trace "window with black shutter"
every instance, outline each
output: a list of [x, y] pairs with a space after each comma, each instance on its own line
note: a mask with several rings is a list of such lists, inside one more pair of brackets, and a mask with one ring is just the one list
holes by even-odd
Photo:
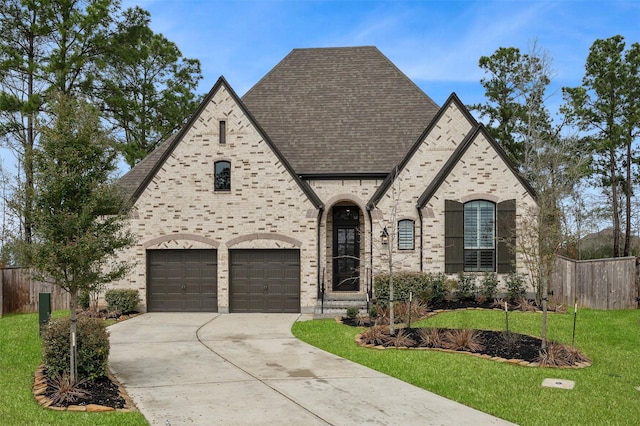
[[464, 270], [469, 272], [484, 271], [495, 271], [496, 211], [494, 203], [487, 201], [479, 200], [466, 203], [464, 206]]
[[472, 201], [465, 204], [451, 200], [445, 200], [445, 273], [453, 274], [465, 271], [496, 271], [500, 273], [510, 273], [515, 271], [516, 217], [516, 199], [511, 199], [495, 204], [485, 200]]

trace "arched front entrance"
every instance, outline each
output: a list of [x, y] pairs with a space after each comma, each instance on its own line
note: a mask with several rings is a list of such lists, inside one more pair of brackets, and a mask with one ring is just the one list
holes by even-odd
[[333, 291], [359, 291], [360, 287], [360, 258], [361, 254], [360, 247], [360, 210], [357, 206], [351, 205], [341, 205], [333, 207], [332, 211], [333, 233], [333, 262], [332, 267], [333, 271], [332, 284]]

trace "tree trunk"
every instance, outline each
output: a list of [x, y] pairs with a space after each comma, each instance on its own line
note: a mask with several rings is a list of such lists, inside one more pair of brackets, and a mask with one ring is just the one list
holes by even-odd
[[609, 151], [610, 160], [610, 175], [609, 177], [611, 181], [612, 213], [613, 217], [613, 257], [620, 257], [620, 234], [621, 230], [620, 225], [620, 217], [618, 207], [617, 175], [615, 169], [616, 164], [615, 157], [615, 149], [611, 148]]
[[630, 141], [627, 145], [626, 174], [625, 196], [626, 206], [626, 212], [625, 210], [626, 220], [625, 235], [623, 255], [624, 257], [630, 256], [631, 230], [631, 215], [632, 183], [631, 166], [632, 156], [631, 145]]
[[395, 329], [394, 324], [395, 320], [394, 315], [394, 293], [393, 276], [392, 259], [391, 254], [392, 250], [389, 243], [389, 304], [389, 311], [390, 331], [390, 335], [395, 335]]
[[77, 374], [77, 341], [76, 343], [77, 335], [77, 319], [76, 310], [78, 297], [78, 293], [77, 289], [70, 291], [70, 302], [69, 304], [70, 312], [70, 379], [72, 384], [74, 384], [78, 381]]
[[541, 350], [547, 350], [547, 325], [548, 291], [548, 279], [549, 275], [545, 272], [546, 276], [542, 277], [542, 290], [543, 294], [542, 299], [542, 307], [543, 311], [542, 316], [541, 341]]

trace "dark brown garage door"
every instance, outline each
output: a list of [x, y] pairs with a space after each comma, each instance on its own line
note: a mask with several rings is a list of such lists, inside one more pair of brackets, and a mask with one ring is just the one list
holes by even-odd
[[151, 312], [217, 312], [218, 308], [217, 297], [217, 251], [212, 249], [195, 249], [191, 250], [151, 250], [147, 252], [147, 310]]
[[295, 313], [300, 312], [300, 255], [299, 250], [283, 249], [272, 250], [262, 249], [253, 249], [249, 250], [230, 250], [230, 312], [257, 312], [280, 313]]

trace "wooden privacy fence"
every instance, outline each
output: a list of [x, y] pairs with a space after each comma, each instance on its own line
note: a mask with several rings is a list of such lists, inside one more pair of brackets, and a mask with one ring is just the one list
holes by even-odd
[[69, 303], [69, 296], [67, 292], [50, 283], [39, 282], [31, 278], [28, 268], [2, 268], [0, 271], [0, 315], [12, 313], [29, 313], [38, 312], [38, 301], [39, 293], [51, 293], [51, 298], [52, 310], [68, 309]]
[[580, 307], [608, 310], [638, 308], [638, 268], [636, 258], [632, 257], [606, 259], [584, 260], [578, 261], [562, 257], [558, 257], [549, 285], [549, 290], [553, 291], [553, 297], [559, 303], [572, 306], [576, 300]]

